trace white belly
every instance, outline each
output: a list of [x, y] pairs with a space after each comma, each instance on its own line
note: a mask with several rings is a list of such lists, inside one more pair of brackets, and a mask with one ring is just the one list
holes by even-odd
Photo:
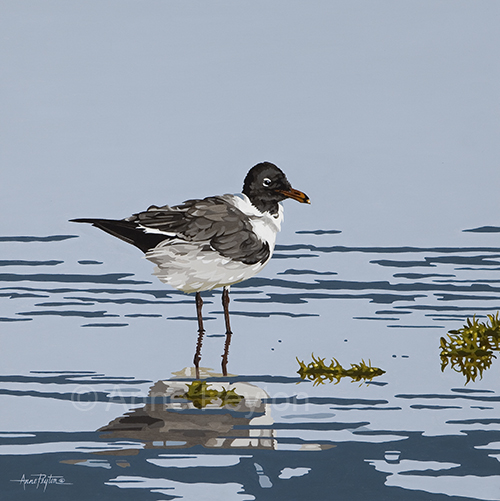
[[154, 275], [164, 282], [179, 290], [188, 293], [210, 290], [219, 287], [228, 286], [252, 277], [262, 269], [268, 262], [249, 265], [223, 257], [213, 250], [204, 250], [198, 245], [190, 243], [177, 241], [156, 248], [146, 253], [146, 258], [157, 265], [154, 271]]

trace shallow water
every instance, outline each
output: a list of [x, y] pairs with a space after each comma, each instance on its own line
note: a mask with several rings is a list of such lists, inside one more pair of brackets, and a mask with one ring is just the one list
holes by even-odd
[[[500, 247], [477, 246], [395, 247], [342, 247], [334, 230], [299, 231], [294, 244], [278, 245], [272, 261], [260, 275], [231, 288], [231, 310], [234, 334], [229, 355], [229, 377], [221, 378], [219, 364], [225, 337], [219, 290], [204, 294], [207, 335], [204, 342], [202, 364], [210, 388], [231, 388], [244, 399], [235, 406], [215, 401], [201, 409], [181, 395], [189, 385], [197, 330], [193, 297], [173, 291], [151, 276], [152, 266], [130, 247], [115, 257], [113, 247], [90, 248], [76, 235], [0, 238], [0, 281], [2, 361], [0, 392], [0, 450], [2, 492], [10, 499], [30, 498], [43, 490], [53, 499], [220, 499], [415, 500], [464, 499], [500, 500], [500, 395], [498, 391], [499, 361], [468, 385], [463, 374], [441, 367], [439, 339], [474, 315], [481, 320], [500, 309]], [[299, 379], [297, 358], [309, 364], [312, 353], [328, 362], [334, 357], [345, 367], [367, 361], [386, 372], [370, 381], [317, 384]]]

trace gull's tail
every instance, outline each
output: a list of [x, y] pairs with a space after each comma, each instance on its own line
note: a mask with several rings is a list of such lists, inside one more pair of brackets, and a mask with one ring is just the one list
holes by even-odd
[[169, 238], [168, 236], [159, 234], [147, 233], [134, 222], [123, 220], [97, 219], [86, 218], [71, 219], [70, 222], [85, 223], [91, 224], [96, 227], [120, 239], [137, 247], [145, 253], [154, 248], [162, 241]]

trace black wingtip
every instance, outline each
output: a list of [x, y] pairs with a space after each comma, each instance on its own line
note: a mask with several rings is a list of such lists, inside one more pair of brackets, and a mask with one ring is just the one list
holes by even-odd
[[68, 220], [71, 222], [84, 223], [88, 223], [104, 231], [109, 234], [135, 246], [145, 253], [158, 245], [162, 241], [169, 237], [163, 235], [151, 233], [147, 233], [142, 229], [137, 227], [136, 223], [124, 220], [92, 219], [94, 218], [79, 218]]

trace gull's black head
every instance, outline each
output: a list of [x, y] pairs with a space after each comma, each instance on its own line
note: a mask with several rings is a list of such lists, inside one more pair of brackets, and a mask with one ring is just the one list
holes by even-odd
[[292, 188], [284, 173], [275, 165], [269, 162], [263, 162], [254, 166], [248, 173], [244, 181], [242, 193], [247, 195], [252, 204], [262, 212], [266, 211], [274, 214], [278, 214], [278, 203], [287, 198], [291, 198], [302, 203], [310, 203], [309, 198], [303, 193]]

